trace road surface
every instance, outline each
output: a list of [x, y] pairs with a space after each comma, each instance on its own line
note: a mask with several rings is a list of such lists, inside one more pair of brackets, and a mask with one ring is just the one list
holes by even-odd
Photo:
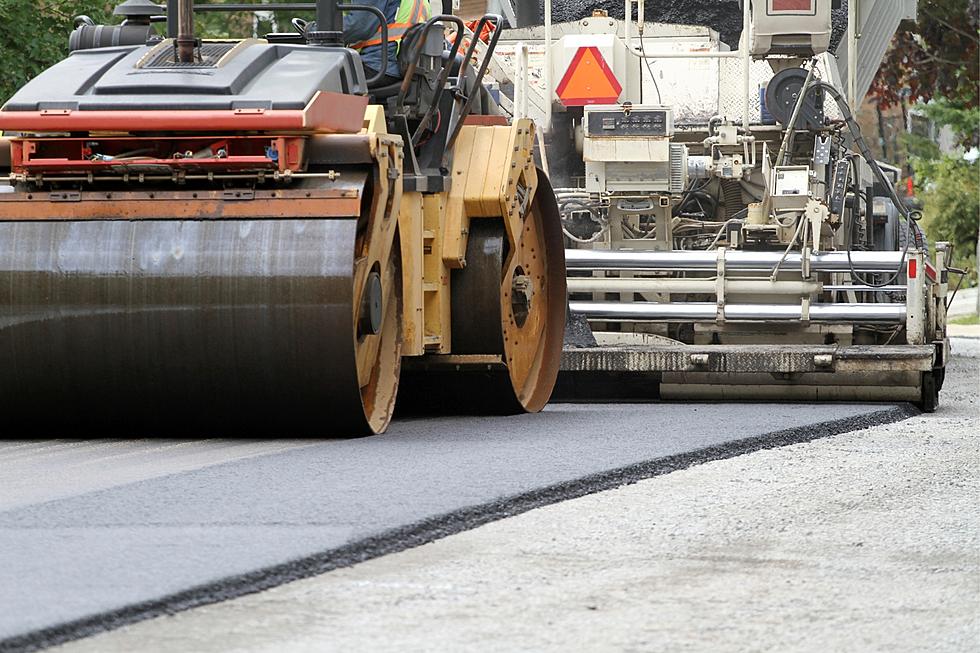
[[0, 637], [0, 650], [27, 649], [65, 641], [152, 617], [242, 595], [412, 547], [528, 509], [741, 452], [810, 439], [907, 417], [913, 410], [906, 406], [842, 404], [648, 404], [636, 405], [556, 405], [540, 415], [493, 419], [457, 418], [401, 420], [383, 437], [315, 442], [143, 442], [109, 441], [83, 444], [6, 442], [0, 445]]

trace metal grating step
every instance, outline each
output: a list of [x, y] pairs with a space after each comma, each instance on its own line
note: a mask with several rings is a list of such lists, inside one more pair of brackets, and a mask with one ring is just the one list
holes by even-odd
[[183, 69], [192, 68], [214, 68], [222, 58], [228, 54], [238, 43], [232, 42], [223, 42], [219, 43], [204, 43], [195, 50], [195, 61], [188, 63], [176, 61], [176, 47], [164, 47], [141, 67], [145, 68], [179, 68]]

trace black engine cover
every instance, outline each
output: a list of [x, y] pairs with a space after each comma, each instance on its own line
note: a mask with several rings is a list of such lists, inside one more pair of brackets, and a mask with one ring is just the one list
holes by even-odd
[[293, 110], [304, 108], [319, 90], [364, 96], [367, 91], [362, 64], [356, 52], [345, 48], [267, 43], [258, 39], [237, 43], [205, 41], [200, 51], [201, 61], [189, 65], [173, 63], [173, 41], [165, 41], [155, 45], [126, 46], [78, 51], [42, 73], [20, 90], [4, 107], [4, 111], [70, 110], [75, 111], [110, 110], [231, 110], [240, 109]]

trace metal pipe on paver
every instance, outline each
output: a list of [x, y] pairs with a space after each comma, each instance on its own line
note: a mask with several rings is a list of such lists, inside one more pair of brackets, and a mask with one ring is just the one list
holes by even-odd
[[[659, 270], [712, 271], [718, 268], [719, 251], [624, 251], [566, 250], [566, 266], [572, 270]], [[860, 272], [894, 272], [903, 260], [903, 252], [863, 252], [837, 252], [818, 253], [809, 255], [810, 270], [822, 272], [848, 272], [852, 268]], [[803, 254], [796, 252], [783, 256], [776, 252], [726, 251], [724, 253], [726, 270], [752, 270], [757, 271], [772, 270], [781, 259], [780, 270], [797, 271], [802, 270]]]
[[857, 111], [858, 105], [856, 98], [857, 38], [858, 4], [858, 0], [851, 0], [848, 5], [848, 24], [846, 37], [848, 42], [847, 63], [847, 99], [853, 111]]
[[552, 0], [544, 0], [544, 51], [545, 67], [544, 71], [545, 93], [545, 120], [542, 126], [543, 130], [547, 133], [551, 133], [552, 125], [553, 102], [554, 92], [552, 74]]
[[515, 49], [516, 55], [516, 73], [517, 79], [514, 85], [514, 120], [528, 117], [529, 113], [529, 99], [530, 91], [528, 66], [529, 54], [529, 49], [526, 43], [522, 41], [517, 44]]
[[743, 129], [746, 134], [749, 134], [751, 125], [749, 113], [750, 107], [750, 71], [751, 59], [750, 55], [752, 22], [751, 19], [751, 1], [743, 0], [743, 31], [741, 49], [743, 71], [743, 91], [744, 95], [743, 116]]
[[[718, 315], [718, 304], [707, 302], [671, 304], [672, 303], [622, 302], [570, 302], [570, 309], [573, 313], [585, 315], [589, 319], [608, 321], [714, 321]], [[809, 320], [815, 322], [850, 322], [854, 321], [898, 323], [906, 319], [906, 306], [901, 304], [812, 304], [809, 308]], [[800, 305], [786, 304], [729, 304], [724, 307], [724, 316], [727, 320], [801, 321], [804, 312]]]
[[[833, 304], [814, 304], [809, 307], [809, 320], [819, 322], [841, 321], [846, 322], [860, 321], [877, 322], [903, 322], [906, 316], [906, 306], [902, 304], [852, 304], [837, 303]], [[784, 320], [799, 321], [803, 319], [802, 308], [797, 305], [774, 305], [735, 304], [726, 306], [725, 313], [727, 319], [738, 320]]]
[[903, 293], [907, 291], [907, 286], [903, 285], [868, 286], [869, 285], [847, 284], [842, 284], [838, 285], [824, 285], [823, 290], [827, 292], [847, 292], [870, 293], [899, 292]]
[[632, 5], [634, 0], [625, 0], [624, 19], [624, 40], [627, 45], [627, 48], [631, 48], [631, 27], [633, 14], [632, 11]]
[[649, 53], [645, 54], [633, 52], [636, 57], [643, 59], [730, 59], [741, 58], [742, 55], [737, 51], [727, 51], [723, 52], [712, 51], [708, 52], [673, 52]]
[[[716, 279], [676, 278], [638, 278], [570, 277], [567, 281], [569, 292], [658, 292], [712, 294], [716, 292], [718, 288]], [[776, 294], [809, 295], [824, 292], [847, 292], [864, 293], [907, 292], [907, 286], [903, 285], [872, 286], [851, 284], [829, 285], [817, 282], [780, 280], [773, 282], [767, 279], [754, 280], [746, 279], [727, 279], [726, 292], [737, 294]]]
[[[622, 278], [574, 277], [567, 280], [568, 292], [604, 292], [617, 293], [626, 292], [715, 294], [718, 289], [718, 282], [713, 279], [667, 278]], [[798, 296], [819, 294], [824, 289], [822, 283], [806, 281], [777, 281], [773, 282], [768, 279], [751, 280], [737, 279], [726, 279], [725, 292], [736, 294], [782, 294]]]

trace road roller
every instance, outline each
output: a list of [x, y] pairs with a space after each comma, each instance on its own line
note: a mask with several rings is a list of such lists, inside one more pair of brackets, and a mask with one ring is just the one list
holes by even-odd
[[[566, 303], [565, 271], [559, 214], [548, 179], [535, 165], [535, 124], [506, 119], [481, 83], [489, 58], [476, 59], [476, 43], [457, 16], [439, 15], [409, 30], [396, 49], [403, 79], [367, 73], [358, 53], [344, 44], [342, 13], [355, 10], [376, 15], [382, 45], [391, 39], [383, 15], [371, 6], [322, 1], [281, 5], [315, 12], [316, 22], [294, 19], [292, 31], [235, 40], [206, 40], [194, 35], [194, 13], [250, 7], [171, 0], [164, 6], [130, 0], [116, 8], [122, 24], [104, 26], [79, 16], [69, 56], [24, 85], [0, 110], [0, 164], [10, 181], [0, 188], [0, 418], [7, 433], [354, 436], [384, 433], [397, 407], [432, 412], [507, 414], [540, 411], [550, 399], [560, 360]], [[476, 30], [494, 48], [502, 19], [488, 14]]]

